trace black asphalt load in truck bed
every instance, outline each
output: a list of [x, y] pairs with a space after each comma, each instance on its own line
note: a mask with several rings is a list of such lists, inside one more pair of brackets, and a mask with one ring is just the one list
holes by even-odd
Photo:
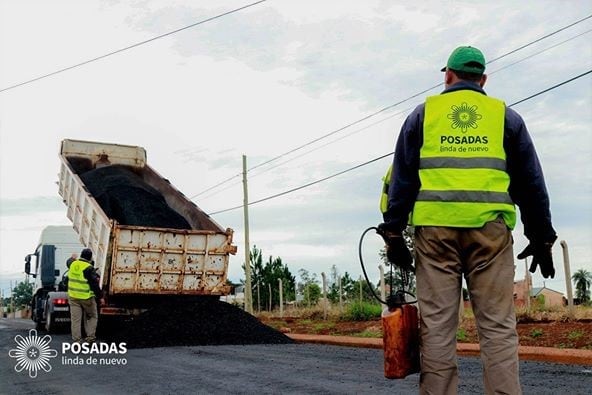
[[142, 348], [176, 346], [217, 345], [234, 344], [238, 345], [257, 344], [283, 344], [294, 343], [291, 339], [282, 333], [262, 323], [255, 317], [237, 307], [210, 297], [192, 299], [191, 303], [163, 303], [147, 311], [130, 321], [115, 323], [108, 326], [100, 325], [98, 336], [100, 341], [115, 342], [126, 342], [128, 348]]
[[112, 165], [87, 171], [79, 175], [89, 191], [108, 217], [123, 225], [179, 229], [191, 229], [189, 223], [179, 214], [168, 206], [162, 194], [148, 184], [128, 166]]

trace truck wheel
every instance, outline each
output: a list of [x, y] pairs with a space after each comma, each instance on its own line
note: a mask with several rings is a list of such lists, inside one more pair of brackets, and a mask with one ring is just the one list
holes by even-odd
[[54, 318], [50, 311], [48, 311], [47, 314], [45, 328], [48, 333], [53, 333], [55, 330], [55, 323]]
[[49, 301], [48, 301], [45, 306], [46, 316], [45, 328], [48, 333], [55, 333], [58, 327], [58, 324], [56, 323], [55, 314], [51, 312]]
[[45, 327], [42, 322], [42, 318], [40, 317], [39, 316], [37, 306], [38, 300], [37, 296], [35, 296], [33, 301], [32, 318], [32, 319], [35, 323], [35, 329], [38, 330], [43, 330], [46, 328]]

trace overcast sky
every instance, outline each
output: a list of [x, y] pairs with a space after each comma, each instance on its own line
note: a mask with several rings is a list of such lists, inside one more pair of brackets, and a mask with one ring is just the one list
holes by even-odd
[[[250, 168], [395, 104], [443, 81], [440, 70], [450, 53], [458, 44], [481, 47], [487, 59], [495, 59], [592, 14], [590, 1], [502, 1], [431, 1], [413, 5], [400, 1], [306, 1], [271, 0], [38, 81], [0, 92], [0, 288], [8, 293], [8, 280], [23, 280], [24, 255], [33, 252], [44, 225], [70, 225], [56, 187], [60, 141], [65, 138], [138, 145], [147, 149], [148, 163], [183, 192], [210, 214], [242, 204], [240, 176], [207, 193], [199, 193], [241, 172], [241, 154], [246, 154]], [[247, 1], [16, 1], [0, 0], [0, 90], [129, 46], [251, 3]], [[299, 191], [250, 206], [250, 242], [262, 249], [264, 257], [280, 256], [295, 276], [301, 267], [313, 273], [329, 272], [332, 265], [356, 278], [361, 274], [357, 257], [358, 238], [364, 229], [381, 221], [378, 206], [382, 175], [390, 162], [389, 157]], [[592, 79], [589, 75], [513, 107], [524, 117], [541, 159], [551, 199], [553, 220], [560, 239], [568, 242], [573, 274], [578, 268], [592, 269]], [[401, 123], [414, 106], [443, 88], [439, 87], [249, 172], [249, 198], [255, 201], [334, 174], [392, 151]], [[510, 104], [592, 69], [592, 17], [489, 64], [486, 92]], [[243, 278], [244, 242], [242, 208], [212, 216], [221, 226], [234, 228], [239, 253], [230, 259], [229, 278], [235, 282]], [[560, 243], [553, 247], [557, 276], [545, 286], [564, 292], [565, 280]], [[379, 241], [375, 237], [366, 244], [370, 276], [377, 279]], [[514, 231], [515, 255], [527, 245], [521, 225]], [[524, 277], [524, 262], [517, 262], [516, 280]], [[533, 286], [544, 286], [539, 272], [533, 276]]]

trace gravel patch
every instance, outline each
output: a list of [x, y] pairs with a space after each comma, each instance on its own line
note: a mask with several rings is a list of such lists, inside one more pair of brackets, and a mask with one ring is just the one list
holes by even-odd
[[168, 206], [161, 193], [146, 183], [131, 167], [120, 165], [113, 165], [86, 171], [79, 175], [92, 195], [108, 217], [123, 225], [179, 229], [191, 229], [189, 223], [179, 214]]

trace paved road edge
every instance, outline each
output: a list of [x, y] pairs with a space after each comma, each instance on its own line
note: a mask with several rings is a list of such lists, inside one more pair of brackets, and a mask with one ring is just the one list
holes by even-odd
[[[592, 350], [568, 349], [561, 349], [545, 347], [519, 346], [519, 359], [524, 360], [592, 366]], [[323, 344], [354, 347], [372, 348], [383, 349], [382, 339], [378, 338], [362, 338], [347, 336], [317, 335], [299, 334], [289, 333], [285, 334], [297, 342]], [[479, 344], [457, 343], [457, 354], [464, 356], [479, 356]]]

